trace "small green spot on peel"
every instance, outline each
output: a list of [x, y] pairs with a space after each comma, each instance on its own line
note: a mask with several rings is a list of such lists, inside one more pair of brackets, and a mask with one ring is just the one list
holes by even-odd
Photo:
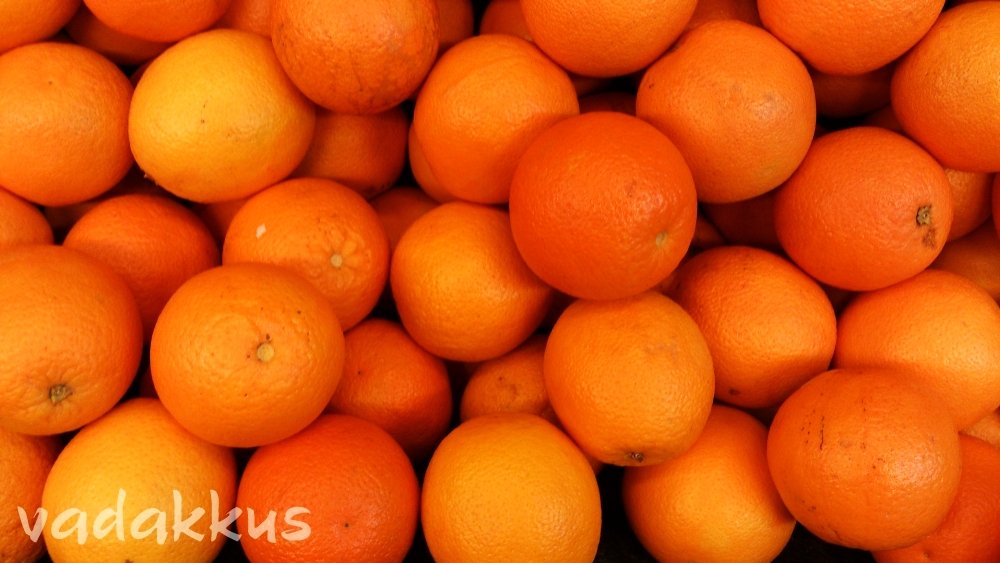
[[266, 363], [271, 361], [275, 355], [275, 351], [273, 345], [269, 342], [262, 342], [258, 347], [256, 351], [256, 358], [260, 361]]
[[338, 269], [344, 265], [344, 259], [342, 255], [338, 253], [334, 253], [330, 258], [330, 262], [333, 267]]
[[60, 383], [49, 388], [49, 399], [53, 405], [58, 404], [73, 394], [72, 388], [65, 384]]
[[655, 242], [657, 248], [663, 248], [667, 241], [668, 235], [666, 231], [662, 231], [656, 235]]

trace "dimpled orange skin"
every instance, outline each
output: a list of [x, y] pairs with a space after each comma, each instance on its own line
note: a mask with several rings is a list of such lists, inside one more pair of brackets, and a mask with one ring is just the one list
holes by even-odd
[[1000, 338], [1000, 307], [986, 291], [967, 278], [944, 270], [929, 269], [907, 280], [886, 288], [860, 295], [850, 302], [841, 314], [838, 323], [838, 339], [833, 361], [835, 367], [883, 367], [903, 370], [915, 381], [930, 388], [952, 415], [958, 430], [967, 427], [1000, 406]]
[[125, 393], [137, 372], [142, 353], [142, 322], [137, 304], [125, 281], [106, 265], [78, 251], [55, 245], [22, 245], [0, 251], [0, 303], [0, 341], [6, 343], [5, 353], [0, 355], [0, 426], [22, 433], [38, 435], [55, 434], [74, 430], [97, 418], [112, 408]]
[[0, 53], [22, 45], [39, 41], [56, 34], [73, 16], [80, 7], [80, 0], [38, 0], [27, 2], [20, 0], [5, 0], [0, 3], [0, 29], [5, 30], [0, 40]]
[[289, 270], [269, 264], [244, 263], [223, 265], [193, 276], [175, 292], [162, 311], [154, 331], [150, 347], [150, 366], [156, 393], [173, 416], [189, 431], [211, 442], [232, 447], [252, 447], [281, 440], [301, 430], [318, 417], [329, 402], [343, 373], [344, 343], [342, 330], [330, 303], [311, 283]]
[[839, 130], [819, 137], [814, 141], [801, 165], [777, 191], [774, 203], [775, 230], [784, 250], [795, 263], [818, 281], [843, 289], [858, 291], [878, 289], [906, 279], [928, 267], [942, 250], [953, 219], [953, 204], [950, 185], [941, 165], [921, 147], [903, 136], [881, 128], [863, 126]]
[[16, 507], [23, 507], [29, 518], [34, 518], [36, 508], [41, 506], [43, 490], [47, 476], [61, 448], [60, 438], [56, 436], [35, 437], [17, 433], [4, 429], [0, 429], [0, 505], [4, 509], [5, 515], [0, 528], [0, 562], [38, 561], [45, 553], [44, 543], [32, 541], [24, 531], [16, 515]]
[[53, 242], [53, 230], [42, 211], [36, 206], [0, 187], [0, 249], [23, 243], [50, 244]]
[[906, 373], [864, 368], [833, 370], [816, 376], [793, 393], [778, 409], [770, 427], [767, 446], [768, 467], [783, 501], [793, 516], [812, 533], [827, 542], [860, 549], [875, 550], [892, 549], [910, 545], [938, 527], [945, 518], [958, 490], [961, 468], [959, 436], [945, 407], [923, 388], [910, 384]]
[[705, 424], [713, 401], [715, 379], [709, 349], [697, 325], [679, 305], [661, 294], [652, 291], [621, 300], [605, 301], [578, 300], [566, 308], [553, 327], [544, 354], [543, 372], [550, 403], [566, 431], [585, 452], [603, 462], [621, 466], [652, 465], [676, 456], [691, 446]]
[[705, 23], [686, 33], [670, 51], [650, 66], [643, 76], [637, 92], [636, 115], [654, 125], [675, 143], [691, 169], [700, 201], [716, 203], [739, 201], [760, 195], [776, 187], [790, 176], [805, 156], [815, 133], [816, 98], [807, 68], [791, 50], [763, 29], [741, 21], [722, 20]]
[[600, 494], [594, 474], [585, 457], [567, 436], [550, 423], [535, 415], [520, 413], [505, 413], [479, 416], [461, 424], [446, 436], [433, 455], [425, 473], [422, 492], [421, 521], [430, 551], [435, 560], [443, 562], [459, 561], [504, 562], [516, 561], [591, 562], [596, 554], [601, 531], [601, 509]]
[[654, 287], [677, 267], [693, 238], [697, 218], [695, 186], [689, 168], [674, 144], [654, 127], [636, 117], [614, 112], [596, 112], [565, 119], [540, 135], [526, 151], [515, 172], [510, 195], [510, 220], [515, 242], [525, 261], [538, 276], [563, 293], [586, 299], [613, 299], [634, 295]]
[[117, 2], [113, 0], [83, 0], [88, 8], [103, 22], [110, 27], [122, 33], [150, 41], [174, 42], [208, 28], [221, 18], [229, 7], [231, 0], [172, 0], [168, 2], [161, 0], [133, 0], [129, 2]]

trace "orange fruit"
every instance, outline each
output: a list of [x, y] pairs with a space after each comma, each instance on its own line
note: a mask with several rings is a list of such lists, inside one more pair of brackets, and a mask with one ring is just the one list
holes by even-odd
[[780, 405], [770, 427], [767, 443], [768, 466], [782, 500], [799, 523], [824, 541], [858, 549], [885, 550], [911, 545], [938, 527], [944, 520], [957, 494], [962, 463], [958, 435], [946, 408], [924, 389], [911, 384], [908, 374], [870, 368], [825, 371], [804, 384]]
[[373, 198], [369, 202], [379, 218], [388, 239], [390, 256], [391, 255], [403, 234], [409, 227], [418, 218], [438, 205], [430, 196], [420, 189], [406, 186], [400, 186], [389, 189]]
[[271, 37], [277, 56], [288, 75], [305, 95], [321, 106], [340, 113], [378, 113], [398, 105], [418, 88], [436, 59], [440, 37], [439, 16], [435, 0], [372, 0], [367, 2], [303, 0], [275, 0], [272, 6]]
[[543, 359], [547, 338], [543, 335], [535, 335], [513, 350], [499, 357], [480, 363], [474, 367], [462, 393], [460, 404], [460, 418], [463, 422], [474, 417], [498, 413], [518, 412], [537, 415], [555, 424], [559, 424], [547, 397], [543, 375]]
[[546, 130], [534, 141], [519, 162], [510, 189], [510, 218], [515, 242], [525, 261], [538, 276], [563, 293], [590, 299], [611, 299], [631, 296], [654, 287], [678, 265], [693, 237], [697, 214], [694, 184], [686, 162], [670, 140], [650, 125], [634, 117], [614, 112], [595, 112], [567, 119]]
[[944, 5], [944, 0], [867, 0], [845, 4], [832, 0], [804, 3], [791, 0], [758, 0], [759, 15], [764, 27], [802, 56], [804, 60], [819, 71], [831, 74], [852, 75], [864, 73], [886, 65], [901, 56], [924, 36], [935, 22]]
[[774, 204], [775, 229], [782, 246], [792, 260], [810, 275], [823, 283], [849, 290], [872, 290], [904, 280], [925, 269], [937, 257], [946, 240], [953, 218], [953, 205], [950, 186], [941, 166], [922, 148], [903, 136], [881, 128], [861, 126], [832, 132], [816, 139], [801, 165], [776, 194]]
[[51, 244], [53, 240], [53, 231], [45, 216], [38, 207], [0, 187], [0, 250], [19, 244]]
[[766, 458], [767, 429], [749, 414], [726, 406], [714, 405], [698, 440], [680, 456], [657, 465], [625, 468], [622, 486], [622, 498], [630, 526], [646, 549], [660, 561], [772, 561], [783, 549], [791, 537], [795, 522], [783, 504], [769, 473]]
[[236, 199], [250, 195], [286, 177], [300, 162], [309, 148], [315, 123], [315, 108], [286, 77], [267, 39], [250, 32], [226, 29], [217, 29], [204, 32], [175, 44], [153, 61], [139, 79], [129, 116], [129, 136], [136, 160], [144, 172], [158, 184], [179, 197], [199, 202], [214, 202]]
[[890, 84], [894, 68], [891, 63], [881, 67], [860, 74], [846, 75], [829, 74], [814, 70], [810, 71], [816, 98], [816, 107], [818, 115], [834, 118], [852, 117], [870, 113], [889, 104], [890, 94]]
[[961, 433], [984, 441], [999, 449], [1000, 449], [1000, 409], [990, 413], [972, 425], [962, 430]]
[[0, 489], [0, 505], [5, 515], [0, 526], [0, 557], [5, 561], [39, 561], [46, 551], [40, 535], [33, 538], [22, 526], [20, 515], [22, 508], [29, 524], [36, 522], [37, 509], [41, 507], [43, 490], [47, 476], [59, 452], [60, 440], [53, 436], [28, 436], [0, 428], [0, 474], [3, 480]]
[[27, 44], [44, 40], [56, 34], [73, 16], [81, 4], [80, 0], [45, 0], [26, 2], [19, 0], [5, 0], [0, 3], [0, 29], [5, 30], [0, 38], [0, 53]]
[[[205, 442], [183, 429], [157, 399], [137, 398], [123, 403], [101, 418], [80, 430], [62, 450], [51, 469], [44, 487], [42, 503], [51, 520], [44, 530], [46, 544], [53, 561], [212, 561], [222, 548], [226, 538], [213, 528], [213, 522], [222, 521], [234, 506], [237, 478], [235, 458], [230, 449]], [[70, 518], [59, 525], [60, 514], [69, 514]], [[178, 523], [183, 519], [188, 523], [186, 529]]]
[[143, 323], [145, 340], [149, 340], [160, 312], [168, 299], [181, 284], [192, 276], [219, 264], [219, 249], [208, 229], [194, 213], [180, 204], [165, 197], [143, 194], [133, 194], [115, 197], [102, 201], [80, 218], [68, 232], [63, 242], [64, 246], [78, 250], [99, 260], [109, 266], [126, 281], [135, 296]]
[[43, 206], [42, 210], [53, 230], [56, 240], [61, 240], [72, 226], [87, 212], [104, 200], [123, 195], [138, 193], [170, 197], [170, 194], [144, 177], [138, 167], [132, 166], [123, 178], [110, 189], [95, 197], [74, 204], [51, 206]]
[[536, 44], [548, 55], [566, 69], [584, 76], [609, 77], [626, 75], [645, 68], [664, 52], [681, 34], [695, 10], [696, 0], [662, 0], [638, 2], [618, 2], [610, 0], [591, 1], [585, 4], [572, 6], [556, 0], [520, 0], [527, 25]]
[[439, 16], [439, 49], [438, 56], [459, 42], [473, 35], [475, 23], [474, 18], [474, 8], [471, 0], [435, 0]]
[[331, 303], [342, 327], [346, 330], [365, 318], [374, 307], [386, 283], [389, 263], [388, 240], [376, 213], [364, 199], [346, 186], [330, 180], [314, 178], [302, 178], [283, 181], [262, 191], [247, 201], [234, 216], [227, 231], [222, 254], [223, 263], [260, 262], [279, 265], [293, 270], [314, 284]]
[[759, 195], [776, 187], [790, 176], [805, 156], [814, 135], [816, 112], [816, 101], [808, 70], [793, 52], [763, 29], [740, 21], [723, 20], [706, 23], [686, 33], [670, 51], [651, 66], [642, 77], [636, 100], [636, 115], [654, 125], [675, 143], [691, 169], [700, 200], [715, 203], [738, 201]]
[[993, 174], [962, 171], [949, 168], [943, 168], [951, 186], [954, 210], [954, 217], [948, 236], [949, 241], [966, 236], [988, 220], [991, 214]]
[[593, 471], [576, 445], [552, 424], [537, 416], [523, 413], [505, 413], [477, 417], [464, 422], [447, 435], [435, 451], [424, 475], [420, 521], [431, 555], [436, 561], [479, 561], [484, 562], [533, 561], [590, 562], [595, 558], [601, 531], [601, 499]]
[[711, 352], [715, 375], [716, 399], [745, 408], [763, 408], [777, 405], [808, 379], [829, 368], [837, 338], [837, 321], [833, 307], [823, 290], [814, 280], [784, 258], [761, 249], [733, 245], [706, 250], [690, 259], [678, 269], [673, 289], [668, 293], [697, 323]]
[[711, 407], [714, 390], [714, 377], [710, 351], [696, 323], [679, 305], [659, 293], [647, 292], [630, 298], [608, 301], [578, 300], [567, 307], [552, 329], [545, 349], [543, 371], [546, 390], [553, 409], [567, 432], [585, 452], [603, 462], [616, 465], [653, 465], [677, 456], [691, 446], [703, 428]]
[[0, 301], [5, 305], [0, 311], [0, 339], [7, 344], [6, 353], [0, 357], [0, 427], [22, 433], [40, 435], [61, 433], [76, 429], [104, 414], [124, 395], [137, 372], [142, 352], [142, 323], [136, 302], [126, 282], [108, 266], [78, 251], [51, 245], [21, 245], [4, 250], [0, 255]]
[[343, 374], [326, 411], [351, 415], [373, 422], [391, 435], [412, 460], [424, 461], [449, 429], [452, 415], [452, 395], [447, 371], [443, 361], [418, 346], [398, 323], [382, 319], [370, 318], [344, 333], [345, 349]]
[[139, 65], [153, 58], [170, 46], [170, 42], [152, 41], [128, 35], [110, 27], [99, 19], [88, 9], [86, 5], [82, 5], [70, 21], [66, 24], [65, 31], [74, 42], [98, 52], [118, 65], [132, 66]]
[[212, 233], [213, 237], [221, 248], [225, 238], [226, 233], [233, 218], [238, 211], [249, 198], [249, 197], [232, 200], [203, 204], [194, 204], [192, 208]]
[[932, 561], [936, 563], [982, 561], [1000, 561], [1000, 536], [997, 532], [1000, 527], [1000, 490], [996, 478], [1000, 473], [1000, 450], [981, 440], [961, 435], [962, 472], [957, 496], [946, 519], [936, 530], [913, 545], [895, 550], [873, 552], [874, 560], [879, 563], [905, 563], [919, 561]]
[[717, 228], [725, 239], [732, 244], [753, 246], [776, 251], [781, 248], [774, 226], [774, 201], [777, 190], [771, 190], [761, 195], [748, 199], [735, 202], [718, 204], [706, 203], [701, 206], [706, 218]]
[[166, 303], [154, 330], [150, 347], [150, 366], [156, 391], [166, 408], [187, 430], [211, 442], [232, 447], [252, 447], [281, 440], [305, 428], [324, 411], [342, 375], [344, 348], [342, 331], [329, 301], [309, 282], [289, 270], [274, 265], [245, 263], [219, 266], [196, 275], [185, 282]]
[[440, 187], [457, 198], [483, 203], [502, 203], [508, 200], [511, 179], [518, 161], [532, 140], [554, 123], [579, 112], [577, 97], [567, 74], [531, 44], [512, 36], [491, 34], [472, 38], [457, 45], [442, 56], [430, 73], [416, 100], [412, 127], [422, 156]]
[[44, 42], [26, 45], [0, 55], [0, 106], [7, 109], [0, 114], [0, 186], [32, 202], [47, 205], [63, 205], [84, 201], [105, 192], [124, 177], [133, 162], [129, 147], [127, 123], [132, 87], [123, 73], [110, 61], [87, 48], [67, 43]]
[[415, 129], [411, 126], [408, 133], [408, 154], [410, 170], [418, 186], [430, 197], [438, 202], [452, 201], [458, 199], [443, 188], [431, 169], [427, 161], [420, 143], [415, 134]]
[[634, 93], [619, 91], [605, 91], [583, 96], [579, 99], [580, 109], [580, 113], [588, 113], [600, 111], [614, 111], [634, 116], [636, 111], [636, 97]]
[[553, 290], [534, 275], [519, 255], [512, 236], [507, 213], [496, 208], [464, 202], [450, 202], [439, 206], [420, 217], [406, 230], [393, 253], [390, 270], [390, 286], [402, 324], [417, 343], [433, 354], [448, 360], [480, 361], [499, 356], [515, 348], [530, 336], [540, 324], [552, 300]]
[[380, 113], [363, 115], [340, 114], [322, 109], [317, 111], [314, 135], [309, 150], [292, 175], [330, 178], [352, 188], [366, 198], [371, 198], [389, 188], [400, 176], [406, 160], [409, 122], [399, 105]]
[[987, 222], [968, 235], [947, 242], [931, 267], [952, 272], [968, 278], [985, 290], [995, 301], [1000, 302], [1000, 240], [992, 224]]
[[967, 278], [943, 270], [929, 269], [907, 280], [886, 288], [859, 295], [848, 304], [839, 317], [837, 343], [833, 361], [836, 367], [883, 367], [905, 371], [911, 379], [930, 389], [951, 414], [957, 429], [965, 428], [1000, 406], [1000, 341], [994, 336], [1000, 333], [1000, 307], [986, 291]]
[[219, 27], [230, 28], [253, 32], [266, 37], [270, 37], [271, 31], [271, 13], [274, 2], [270, 0], [231, 0], [227, 10], [215, 24]]
[[120, 2], [113, 0], [84, 0], [84, 4], [100, 20], [109, 27], [123, 34], [150, 41], [167, 42], [174, 42], [209, 28], [227, 11], [231, 0], [187, 0], [164, 3], [158, 0], [136, 0], [128, 2]]
[[756, 26], [762, 26], [757, 9], [756, 0], [698, 0], [696, 4], [695, 9], [688, 22], [686, 29], [691, 29], [709, 21], [722, 20], [738, 20]]
[[[240, 481], [237, 502], [245, 511], [236, 521], [241, 545], [250, 561], [402, 561], [414, 539], [419, 514], [419, 485], [413, 468], [405, 453], [387, 433], [370, 422], [346, 415], [324, 415], [304, 430], [282, 441], [258, 448], [249, 459]], [[254, 537], [253, 526], [258, 526], [272, 515], [283, 522], [276, 524], [280, 532], [272, 537], [265, 535]]]
[[892, 80], [891, 91], [892, 107], [907, 134], [921, 144], [945, 166], [973, 172], [1000, 172], [1000, 149], [994, 141], [1000, 134], [1000, 124], [995, 101], [1000, 95], [995, 69], [1000, 65], [1000, 34], [995, 33], [1000, 23], [1000, 5], [995, 2], [973, 2], [944, 11], [926, 35], [898, 64]]
[[483, 12], [479, 24], [479, 34], [503, 34], [516, 36], [529, 42], [533, 41], [524, 14], [521, 0], [490, 0]]

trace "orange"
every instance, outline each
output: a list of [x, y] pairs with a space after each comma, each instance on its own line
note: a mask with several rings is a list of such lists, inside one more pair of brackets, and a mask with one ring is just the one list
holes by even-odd
[[215, 240], [220, 247], [224, 243], [225, 235], [234, 216], [250, 197], [248, 197], [212, 203], [198, 204], [197, 203], [192, 206], [192, 210], [197, 214], [211, 232]]
[[460, 420], [465, 421], [478, 416], [497, 413], [516, 412], [538, 415], [555, 424], [559, 424], [547, 397], [543, 375], [543, 358], [547, 338], [543, 335], [534, 335], [517, 348], [499, 357], [480, 363], [473, 369], [462, 394], [460, 405]]
[[903, 136], [881, 128], [861, 126], [836, 131], [815, 139], [802, 164], [776, 194], [774, 204], [775, 230], [783, 248], [797, 265], [821, 282], [847, 290], [873, 290], [904, 280], [925, 269], [937, 257], [946, 240], [953, 218], [953, 204], [949, 182], [940, 165], [918, 145]]
[[345, 354], [343, 374], [326, 411], [347, 414], [373, 422], [391, 435], [412, 460], [421, 461], [426, 459], [449, 429], [452, 416], [452, 395], [447, 371], [443, 361], [418, 346], [399, 324], [388, 320], [372, 318], [364, 321], [345, 333]]
[[341, 114], [321, 109], [317, 111], [315, 131], [311, 145], [304, 158], [294, 172], [294, 176], [308, 176], [328, 178], [343, 183], [369, 199], [389, 188], [399, 177], [404, 167], [407, 152], [408, 120], [402, 109], [397, 106], [380, 113], [364, 115]]
[[577, 97], [567, 74], [529, 42], [508, 35], [490, 34], [472, 38], [457, 45], [444, 54], [431, 71], [417, 97], [412, 126], [422, 156], [440, 187], [457, 198], [483, 203], [502, 203], [508, 200], [511, 179], [518, 161], [532, 140], [554, 123], [579, 112]]
[[952, 415], [957, 429], [965, 428], [1000, 406], [1000, 341], [994, 336], [1000, 333], [1000, 307], [986, 291], [967, 278], [943, 270], [929, 269], [909, 279], [889, 287], [859, 295], [849, 303], [839, 318], [837, 343], [833, 362], [836, 367], [884, 367], [905, 371], [911, 379], [930, 389]]
[[[388, 434], [370, 422], [346, 415], [324, 415], [303, 431], [283, 441], [258, 448], [250, 458], [240, 482], [236, 504], [246, 511], [237, 521], [241, 547], [251, 561], [402, 561], [414, 539], [418, 521], [419, 503], [419, 485], [409, 458]], [[272, 515], [276, 520], [276, 535], [255, 535], [253, 529]]]
[[[222, 548], [226, 538], [211, 527], [214, 521], [222, 521], [234, 506], [237, 476], [233, 451], [208, 443], [185, 431], [156, 399], [137, 398], [119, 405], [105, 416], [86, 426], [69, 441], [56, 460], [45, 484], [42, 502], [50, 521], [44, 528], [46, 544], [53, 561], [212, 561]], [[71, 516], [59, 526], [60, 513]], [[183, 519], [188, 522], [186, 530], [178, 523]]]
[[889, 104], [890, 94], [890, 84], [894, 69], [892, 63], [867, 72], [851, 75], [829, 74], [814, 70], [810, 71], [816, 96], [817, 113], [822, 116], [834, 118], [852, 117], [870, 113]]
[[421, 522], [430, 553], [436, 561], [465, 561], [494, 562], [529, 561], [590, 562], [595, 558], [601, 531], [601, 499], [593, 471], [576, 445], [552, 424], [537, 416], [523, 413], [505, 413], [480, 416], [464, 422], [447, 435], [433, 454], [424, 477], [422, 493]]
[[962, 430], [961, 433], [984, 441], [999, 449], [1000, 449], [1000, 409], [990, 413], [972, 425]]
[[84, 201], [107, 191], [124, 176], [133, 162], [129, 147], [127, 123], [132, 87], [123, 73], [110, 61], [87, 48], [67, 43], [46, 42], [27, 45], [0, 55], [0, 107], [6, 108], [0, 115], [0, 186], [32, 202], [47, 205], [63, 205]]
[[579, 99], [580, 109], [580, 113], [589, 113], [599, 111], [615, 111], [630, 115], [635, 115], [636, 109], [636, 97], [634, 93], [619, 91], [605, 91], [583, 96]]
[[309, 282], [289, 270], [269, 264], [246, 264], [222, 265], [196, 275], [186, 281], [166, 303], [154, 330], [150, 347], [150, 365], [155, 390], [167, 409], [187, 430], [211, 442], [232, 447], [252, 447], [281, 440], [305, 428], [324, 411], [341, 377], [344, 353], [343, 334], [329, 301]]
[[420, 143], [415, 134], [415, 129], [411, 126], [408, 133], [408, 154], [410, 170], [417, 184], [429, 197], [438, 202], [452, 201], [458, 199], [443, 188], [431, 169], [427, 161]]
[[[0, 503], [4, 516], [0, 523], [0, 559], [11, 562], [40, 560], [46, 551], [41, 536], [32, 539], [30, 531], [42, 502], [42, 493], [47, 476], [57, 456], [60, 446], [59, 438], [53, 437], [40, 437], [23, 435], [4, 429], [0, 429], [0, 472], [3, 480], [0, 490]], [[29, 532], [25, 531], [21, 521], [21, 508], [29, 524]]]
[[910, 384], [908, 374], [870, 368], [825, 371], [795, 391], [779, 408], [770, 427], [767, 443], [767, 462], [777, 489], [789, 511], [804, 527], [824, 541], [858, 549], [885, 550], [911, 545], [942, 524], [957, 494], [962, 464], [958, 435], [946, 408], [923, 388]]
[[524, 14], [521, 0], [490, 0], [483, 12], [479, 25], [479, 34], [503, 34], [516, 36], [527, 41], [533, 41]]
[[873, 552], [874, 560], [879, 563], [904, 563], [921, 561], [962, 563], [973, 561], [1000, 561], [1000, 536], [997, 532], [1000, 527], [1000, 490], [996, 478], [1000, 473], [1000, 450], [980, 440], [966, 436], [960, 436], [962, 456], [962, 473], [957, 496], [946, 519], [936, 530], [913, 545], [895, 550]]
[[740, 21], [723, 20], [706, 23], [686, 33], [674, 48], [651, 66], [642, 77], [636, 100], [636, 115], [654, 125], [675, 143], [692, 170], [700, 201], [719, 203], [738, 201], [759, 195], [776, 187], [790, 176], [805, 156], [814, 135], [816, 112], [816, 100], [808, 70], [793, 52], [763, 29]]
[[115, 197], [102, 201], [80, 218], [68, 232], [63, 242], [64, 246], [78, 250], [95, 258], [108, 265], [126, 281], [135, 296], [143, 322], [145, 340], [149, 340], [159, 314], [167, 300], [182, 283], [194, 275], [219, 264], [219, 250], [210, 232], [194, 213], [180, 204], [165, 197], [143, 194], [133, 194]]
[[988, 220], [991, 214], [993, 174], [962, 171], [949, 168], [943, 168], [951, 186], [954, 209], [954, 218], [948, 236], [949, 241], [966, 236]]
[[653, 466], [625, 468], [622, 486], [622, 498], [630, 526], [646, 549], [659, 561], [721, 561], [770, 562], [779, 554], [790, 539], [795, 522], [782, 503], [768, 470], [766, 455], [767, 429], [749, 414], [726, 406], [714, 405], [704, 428], [693, 446], [678, 457]]
[[729, 19], [737, 20], [760, 27], [761, 23], [757, 9], [756, 0], [698, 0], [693, 13], [687, 24], [687, 29], [693, 28], [710, 21]]
[[664, 52], [681, 34], [695, 10], [696, 0], [653, 0], [626, 2], [602, 0], [573, 5], [557, 0], [521, 0], [525, 20], [535, 43], [547, 54], [563, 67], [580, 75], [602, 77], [622, 76], [645, 68]]
[[1000, 302], [1000, 240], [992, 224], [987, 222], [968, 235], [948, 242], [931, 267], [952, 272], [968, 278], [985, 290], [995, 301]]
[[732, 245], [707, 250], [693, 257], [678, 269], [673, 289], [668, 293], [697, 323], [711, 351], [715, 375], [717, 400], [748, 408], [763, 408], [777, 405], [808, 379], [828, 369], [837, 339], [837, 322], [833, 307], [822, 288], [806, 274], [784, 258], [761, 249]]
[[76, 43], [89, 48], [103, 55], [118, 65], [134, 66], [139, 65], [153, 58], [170, 46], [170, 42], [153, 41], [142, 39], [125, 34], [108, 26], [100, 20], [96, 18], [86, 5], [82, 5], [71, 20], [67, 24], [65, 30], [71, 39]]
[[445, 359], [461, 361], [481, 361], [499, 356], [515, 348], [530, 336], [540, 324], [552, 300], [553, 290], [534, 275], [519, 255], [512, 236], [507, 213], [492, 207], [462, 202], [449, 202], [441, 205], [421, 216], [406, 230], [393, 253], [390, 270], [390, 286], [402, 324], [417, 343], [433, 354]]
[[595, 112], [564, 120], [544, 132], [533, 142], [518, 164], [510, 190], [510, 217], [515, 243], [524, 260], [538, 276], [563, 293], [590, 299], [613, 299], [633, 295], [654, 287], [678, 265], [693, 237], [697, 215], [695, 187], [686, 163], [670, 139], [642, 120], [621, 113]]
[[474, 31], [474, 8], [471, 0], [435, 0], [439, 16], [439, 55], [459, 42], [472, 36]]
[[214, 202], [236, 199], [250, 195], [286, 177], [302, 160], [311, 142], [315, 123], [315, 108], [286, 77], [267, 39], [250, 32], [226, 29], [217, 29], [204, 32], [177, 43], [154, 60], [139, 79], [129, 115], [129, 136], [136, 161], [145, 173], [159, 185], [180, 197], [199, 202]]
[[423, 191], [417, 188], [406, 186], [398, 186], [382, 193], [370, 200], [370, 204], [378, 216], [388, 239], [390, 256], [403, 234], [409, 227], [418, 218], [439, 204]]
[[436, 58], [440, 37], [439, 16], [435, 0], [372, 0], [361, 2], [346, 0], [275, 0], [272, 6], [271, 23], [271, 39], [282, 66], [299, 89], [317, 104], [340, 113], [378, 113], [397, 105], [411, 95], [420, 85]]
[[714, 204], [708, 203], [701, 205], [706, 218], [717, 228], [725, 239], [732, 244], [745, 245], [780, 251], [780, 244], [774, 226], [774, 201], [777, 190], [771, 190], [759, 196], [731, 203]]
[[314, 284], [330, 302], [344, 330], [355, 325], [370, 313], [386, 284], [389, 263], [388, 240], [376, 213], [364, 199], [346, 186], [327, 179], [301, 178], [281, 182], [257, 194], [246, 202], [234, 216], [227, 231], [222, 254], [223, 263], [258, 262], [274, 264], [289, 268]]
[[134, 0], [126, 3], [114, 0], [84, 0], [84, 3], [95, 16], [109, 27], [123, 34], [150, 41], [167, 42], [174, 42], [209, 28], [227, 11], [231, 0], [184, 0], [165, 3], [160, 0]]
[[6, 342], [6, 353], [0, 356], [0, 427], [22, 433], [40, 435], [61, 433], [76, 429], [104, 414], [124, 395], [137, 372], [142, 352], [142, 323], [136, 302], [125, 281], [108, 266], [78, 251], [51, 245], [20, 245], [0, 252], [0, 303], [0, 341]]
[[95, 197], [73, 204], [43, 207], [43, 212], [53, 230], [56, 240], [61, 240], [72, 226], [87, 212], [104, 200], [123, 195], [138, 193], [170, 197], [170, 194], [144, 177], [138, 167], [132, 166], [123, 178], [110, 189]]
[[620, 466], [653, 465], [675, 457], [691, 446], [703, 428], [711, 407], [714, 390], [714, 377], [710, 351], [696, 323], [679, 305], [659, 293], [647, 292], [630, 298], [608, 301], [579, 300], [569, 305], [556, 322], [546, 345], [543, 368], [546, 390], [553, 409], [567, 432], [585, 452], [603, 462]]
[[0, 4], [0, 29], [5, 30], [0, 38], [0, 54], [19, 46], [40, 41], [55, 35], [73, 16], [81, 4], [80, 0], [39, 0], [28, 2], [21, 0], [3, 0]]
[[265, 37], [270, 37], [271, 31], [271, 13], [274, 2], [273, 0], [231, 0], [227, 10], [215, 24], [219, 27], [231, 28], [254, 32]]
[[802, 56], [804, 60], [819, 71], [831, 74], [852, 75], [864, 73], [886, 65], [901, 56], [924, 36], [935, 22], [944, 5], [944, 0], [866, 0], [845, 4], [836, 0], [824, 0], [806, 3], [793, 0], [758, 0], [759, 15], [764, 27]]
[[0, 249], [20, 244], [51, 244], [53, 240], [53, 231], [44, 214], [37, 207], [17, 196], [0, 187]]
[[1000, 117], [996, 110], [996, 101], [1000, 94], [1000, 84], [996, 79], [996, 69], [1000, 63], [1000, 34], [995, 32], [1000, 24], [1000, 5], [995, 2], [972, 2], [945, 11], [926, 35], [898, 64], [892, 80], [891, 91], [892, 105], [904, 130], [931, 153], [945, 166], [972, 172], [1000, 172], [1000, 147], [994, 142], [1000, 135]]

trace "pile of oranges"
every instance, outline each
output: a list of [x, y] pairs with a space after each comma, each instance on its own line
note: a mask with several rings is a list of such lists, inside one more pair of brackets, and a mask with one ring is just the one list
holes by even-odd
[[[238, 552], [251, 561], [401, 561], [422, 544], [436, 561], [593, 561], [602, 539], [602, 508], [614, 494], [636, 539], [661, 561], [771, 561], [783, 553], [797, 524], [824, 542], [872, 553], [877, 562], [1000, 560], [1000, 2], [927, 0], [649, 0], [645, 1], [469, 0], [0, 0], [0, 562], [203, 561]], [[597, 483], [600, 471], [621, 471], [614, 492]]]

